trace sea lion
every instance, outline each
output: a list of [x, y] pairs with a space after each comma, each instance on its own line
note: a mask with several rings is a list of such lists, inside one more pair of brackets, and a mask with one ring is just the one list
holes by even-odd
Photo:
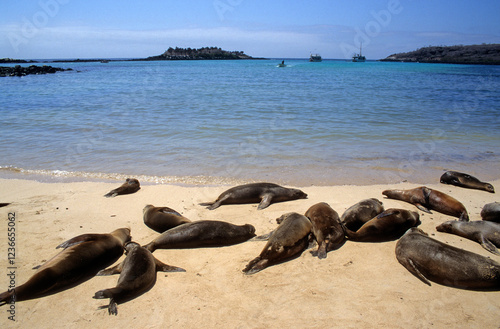
[[133, 178], [127, 178], [125, 183], [121, 185], [121, 186], [117, 188], [112, 190], [103, 196], [108, 197], [114, 197], [118, 195], [130, 194], [133, 193], [137, 192], [140, 188], [140, 184], [138, 180]]
[[383, 204], [378, 199], [372, 198], [363, 200], [348, 208], [342, 215], [341, 220], [345, 226], [349, 229], [353, 231], [357, 231], [360, 227], [373, 218], [384, 211]]
[[215, 202], [199, 203], [203, 206], [208, 206], [206, 209], [213, 210], [222, 205], [231, 204], [238, 204], [259, 203], [258, 209], [260, 210], [266, 208], [272, 203], [288, 201], [307, 198], [307, 194], [298, 189], [287, 188], [271, 183], [253, 183], [237, 186], [229, 189], [222, 193]]
[[472, 176], [465, 173], [458, 172], [454, 171], [447, 171], [441, 176], [440, 181], [441, 183], [446, 184], [454, 185], [460, 187], [474, 189], [483, 190], [491, 193], [495, 193], [494, 188], [491, 184], [481, 181], [475, 177]]
[[386, 190], [381, 193], [389, 198], [408, 202], [415, 205], [419, 209], [424, 212], [431, 213], [430, 210], [434, 210], [441, 213], [452, 216], [457, 217], [462, 221], [468, 221], [469, 217], [466, 209], [462, 203], [450, 196], [437, 190], [433, 190], [424, 186], [408, 190]]
[[484, 206], [480, 214], [482, 218], [482, 220], [500, 223], [500, 203], [498, 202], [492, 202], [494, 203], [489, 203]]
[[157, 259], [146, 249], [134, 242], [128, 242], [125, 247], [126, 257], [124, 261], [117, 265], [97, 273], [98, 276], [120, 274], [116, 287], [102, 290], [96, 292], [93, 298], [98, 299], [110, 298], [110, 302], [108, 306], [103, 306], [99, 308], [109, 308], [107, 313], [117, 315], [117, 305], [132, 300], [150, 290], [154, 285], [156, 281], [156, 271], [169, 272], [186, 272], [181, 268], [165, 264]]
[[123, 247], [126, 242], [131, 240], [130, 229], [126, 228], [120, 228], [108, 234], [84, 234], [71, 239], [59, 245], [57, 248], [64, 248], [64, 250], [42, 265], [35, 267], [37, 270], [31, 278], [25, 283], [17, 287], [13, 290], [0, 294], [0, 305], [8, 303], [13, 299], [17, 302], [32, 299], [48, 296], [73, 287], [95, 276], [101, 270], [117, 261], [123, 253]]
[[456, 235], [478, 242], [485, 249], [495, 254], [500, 255], [500, 253], [496, 247], [500, 247], [500, 223], [497, 223], [485, 221], [472, 221], [468, 222], [452, 221], [448, 221], [437, 226], [436, 230], [440, 232], [444, 232]]
[[183, 224], [166, 231], [144, 247], [153, 253], [156, 249], [176, 249], [193, 248], [212, 247], [227, 246], [243, 242], [255, 236], [255, 230], [254, 226], [247, 224], [240, 226], [221, 221], [204, 220]]
[[397, 242], [395, 250], [398, 261], [402, 265], [415, 276], [427, 285], [431, 285], [430, 281], [444, 285], [463, 289], [478, 290], [500, 290], [500, 264], [486, 257], [461, 249], [446, 244], [429, 237], [426, 233], [417, 228], [412, 228]]
[[421, 224], [418, 213], [402, 209], [398, 209], [390, 208], [381, 213], [371, 220], [364, 224], [361, 228], [356, 231], [352, 231], [344, 226], [346, 236], [349, 240], [361, 242], [383, 242], [395, 240], [401, 237], [409, 228], [417, 226]]
[[322, 202], [312, 206], [306, 211], [305, 215], [310, 221], [312, 225], [312, 232], [318, 244], [318, 249], [311, 252], [312, 255], [322, 259], [327, 257], [327, 252], [338, 248], [345, 240], [345, 235], [337, 212], [330, 207], [327, 203]]
[[4, 207], [10, 205], [10, 203], [0, 203], [0, 207]]
[[253, 274], [258, 272], [269, 266], [291, 258], [298, 255], [307, 247], [312, 225], [308, 218], [297, 213], [289, 213], [282, 216], [283, 220], [276, 230], [272, 234], [264, 248], [258, 257], [249, 262], [243, 271], [246, 274]]
[[186, 223], [190, 223], [191, 221], [176, 211], [170, 208], [166, 207], [155, 207], [152, 205], [146, 205], [143, 210], [143, 220], [145, 225], [157, 232], [162, 233], [170, 229], [182, 224]]

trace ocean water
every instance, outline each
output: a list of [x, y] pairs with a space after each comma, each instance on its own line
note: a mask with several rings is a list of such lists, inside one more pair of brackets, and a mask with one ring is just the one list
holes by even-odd
[[281, 60], [120, 62], [100, 63], [52, 63], [48, 65], [74, 69], [50, 75], [0, 78], [0, 177], [25, 177], [33, 175], [46, 180], [61, 177], [68, 179], [122, 179], [133, 175], [145, 182], [201, 183], [205, 184], [244, 181], [269, 181], [297, 186], [318, 185], [392, 183], [406, 180], [421, 183], [436, 182], [446, 169], [469, 172], [484, 180], [500, 178], [500, 66], [367, 62], [363, 63], [329, 60], [314, 64], [300, 59], [286, 61], [287, 67], [276, 67]]

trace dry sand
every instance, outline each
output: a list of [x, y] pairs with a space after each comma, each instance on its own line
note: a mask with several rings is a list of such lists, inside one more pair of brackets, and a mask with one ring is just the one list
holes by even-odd
[[[300, 257], [249, 276], [241, 272], [247, 263], [260, 253], [265, 242], [250, 241], [228, 247], [178, 250], [158, 250], [153, 254], [163, 262], [186, 269], [185, 273], [158, 273], [156, 285], [147, 293], [129, 302], [118, 305], [118, 316], [110, 316], [106, 309], [97, 309], [109, 301], [92, 299], [95, 291], [116, 286], [118, 276], [96, 277], [72, 289], [50, 296], [15, 304], [15, 323], [9, 320], [8, 305], [0, 307], [0, 326], [24, 328], [197, 328], [379, 328], [498, 328], [500, 324], [500, 292], [480, 292], [461, 290], [434, 284], [426, 286], [398, 263], [394, 252], [396, 241], [383, 243], [358, 243], [349, 241], [338, 250], [328, 253], [327, 259], [313, 258], [308, 249]], [[33, 273], [32, 268], [49, 259], [58, 252], [55, 247], [70, 238], [85, 233], [107, 233], [119, 227], [130, 227], [134, 241], [145, 244], [158, 235], [142, 223], [142, 208], [147, 204], [172, 207], [191, 220], [222, 220], [237, 224], [253, 223], [258, 235], [267, 233], [276, 227], [275, 219], [284, 213], [292, 211], [303, 213], [313, 204], [324, 201], [330, 204], [340, 215], [351, 205], [363, 199], [375, 197], [383, 201], [385, 209], [394, 207], [418, 211], [413, 205], [383, 198], [381, 191], [390, 188], [414, 188], [416, 184], [404, 183], [391, 185], [306, 187], [300, 188], [309, 195], [309, 199], [273, 204], [265, 210], [257, 211], [257, 205], [229, 205], [210, 211], [197, 203], [212, 200], [230, 186], [145, 185], [138, 193], [107, 199], [104, 194], [122, 183], [75, 182], [71, 183], [43, 183], [28, 180], [0, 179], [0, 202], [13, 202], [10, 206], [0, 208], [0, 287], [3, 292], [9, 284], [7, 254], [8, 212], [15, 212], [16, 244], [16, 285], [23, 284]], [[417, 211], [421, 214], [422, 229], [437, 239], [500, 261], [500, 257], [489, 253], [474, 241], [435, 231], [437, 225], [453, 218], [435, 212], [431, 215]], [[451, 195], [466, 205], [472, 220], [479, 220], [483, 204], [500, 200], [500, 195], [439, 184], [426, 185]], [[500, 180], [490, 182], [500, 190]]]

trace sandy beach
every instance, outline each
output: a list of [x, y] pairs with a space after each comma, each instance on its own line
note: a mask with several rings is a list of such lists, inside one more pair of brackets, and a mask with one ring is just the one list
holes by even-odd
[[[0, 327], [5, 328], [197, 328], [482, 328], [500, 328], [500, 292], [480, 292], [455, 289], [434, 283], [430, 286], [425, 285], [398, 263], [394, 253], [396, 241], [381, 243], [359, 243], [348, 241], [340, 249], [328, 253], [328, 258], [321, 260], [312, 256], [309, 249], [296, 259], [271, 267], [253, 275], [243, 275], [242, 270], [264, 247], [265, 241], [248, 241], [230, 247], [155, 251], [154, 256], [165, 263], [184, 268], [186, 273], [158, 273], [156, 285], [147, 293], [118, 307], [118, 316], [109, 316], [107, 309], [97, 309], [109, 301], [92, 299], [96, 291], [115, 286], [119, 276], [96, 277], [76, 287], [51, 296], [15, 303], [15, 322], [9, 320], [9, 304], [0, 307]], [[8, 242], [7, 235], [9, 213], [15, 213], [16, 251], [14, 263], [16, 286], [24, 283], [34, 272], [33, 268], [57, 254], [56, 245], [83, 233], [108, 233], [120, 227], [130, 227], [133, 240], [144, 245], [159, 235], [143, 224], [142, 209], [147, 204], [172, 207], [190, 220], [221, 220], [240, 225], [248, 223], [255, 226], [257, 235], [268, 233], [276, 227], [275, 219], [285, 213], [294, 211], [302, 214], [315, 203], [326, 202], [341, 215], [348, 207], [365, 198], [379, 198], [386, 208], [399, 208], [418, 211], [422, 222], [420, 228], [438, 240], [500, 261], [500, 257], [487, 252], [478, 243], [453, 235], [437, 232], [435, 226], [453, 218], [436, 212], [427, 215], [410, 204], [385, 198], [380, 192], [391, 187], [405, 189], [420, 186], [412, 183], [360, 186], [311, 186], [299, 187], [308, 194], [308, 199], [273, 204], [258, 212], [256, 204], [222, 206], [212, 212], [197, 204], [213, 200], [231, 185], [182, 186], [178, 185], [144, 185], [137, 193], [107, 199], [103, 195], [123, 182], [94, 182], [44, 183], [32, 180], [0, 179], [0, 202], [12, 202], [9, 206], [0, 208], [0, 290], [5, 291], [9, 284]], [[468, 210], [471, 220], [481, 220], [480, 211], [484, 204], [500, 200], [500, 195], [435, 183], [425, 185], [448, 194], [462, 202]], [[499, 191], [500, 180], [490, 181]]]

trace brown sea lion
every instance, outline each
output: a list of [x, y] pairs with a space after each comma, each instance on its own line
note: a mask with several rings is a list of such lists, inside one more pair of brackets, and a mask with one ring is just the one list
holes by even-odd
[[191, 221], [176, 211], [170, 208], [166, 207], [155, 207], [152, 205], [146, 205], [143, 210], [143, 220], [145, 225], [157, 232], [162, 233], [170, 229], [182, 224], [186, 223], [190, 223]]
[[500, 203], [498, 202], [492, 202], [494, 203], [489, 203], [484, 206], [480, 214], [482, 218], [482, 220], [500, 223]]
[[454, 185], [460, 187], [474, 189], [483, 190], [491, 193], [495, 193], [494, 188], [490, 183], [483, 182], [476, 178], [468, 174], [454, 171], [447, 171], [441, 176], [440, 181], [441, 183], [446, 184]]
[[103, 196], [108, 197], [114, 197], [118, 195], [130, 194], [133, 193], [137, 192], [140, 188], [140, 184], [138, 180], [133, 178], [127, 178], [125, 183], [121, 185], [121, 186], [117, 188], [112, 190]]
[[240, 226], [221, 221], [203, 220], [180, 225], [176, 227], [166, 231], [144, 247], [153, 253], [156, 249], [174, 249], [193, 248], [212, 247], [227, 246], [241, 243], [255, 236], [255, 230], [254, 226], [247, 224]]
[[378, 199], [372, 198], [363, 200], [348, 208], [342, 215], [341, 220], [345, 226], [352, 231], [356, 231], [364, 224], [378, 215], [384, 211], [383, 204]]
[[440, 232], [444, 232], [460, 236], [479, 243], [485, 249], [495, 254], [500, 255], [497, 247], [500, 247], [500, 223], [496, 223], [487, 221], [472, 221], [468, 222], [454, 221], [448, 221], [437, 226], [436, 230]]
[[260, 210], [266, 208], [272, 203], [288, 201], [307, 198], [307, 194], [298, 189], [287, 188], [271, 183], [254, 183], [237, 186], [229, 189], [222, 193], [215, 202], [199, 203], [203, 206], [208, 206], [207, 209], [212, 210], [217, 208], [222, 205], [233, 204], [238, 204], [259, 203], [258, 209]]
[[417, 228], [412, 228], [397, 242], [395, 250], [397, 259], [406, 269], [423, 282], [430, 286], [432, 281], [444, 285], [463, 289], [478, 290], [500, 290], [500, 264], [486, 257], [461, 249], [454, 247], [431, 238], [421, 230]]
[[424, 212], [431, 213], [429, 210], [434, 210], [438, 212], [458, 218], [462, 221], [468, 221], [469, 217], [466, 209], [462, 203], [450, 196], [437, 190], [433, 190], [424, 186], [408, 190], [386, 190], [381, 193], [389, 198], [404, 201], [415, 205], [419, 209]]
[[346, 236], [349, 240], [361, 242], [383, 242], [395, 240], [401, 237], [409, 228], [417, 226], [421, 224], [418, 213], [402, 209], [398, 209], [390, 208], [381, 213], [371, 220], [364, 224], [361, 228], [356, 231], [352, 231], [345, 227], [344, 228]]
[[309, 236], [311, 231], [312, 225], [308, 218], [297, 213], [289, 213], [282, 216], [283, 219], [278, 227], [272, 234], [264, 248], [258, 257], [249, 262], [243, 271], [246, 274], [253, 274], [258, 272], [269, 266], [291, 258], [300, 254], [308, 245]]
[[31, 278], [25, 283], [17, 287], [13, 290], [0, 294], [0, 305], [8, 303], [15, 298], [16, 302], [48, 296], [73, 287], [95, 276], [101, 270], [117, 261], [123, 253], [124, 244], [131, 240], [130, 229], [126, 228], [120, 228], [108, 234], [84, 234], [71, 239], [56, 247], [65, 249], [42, 265], [37, 267], [37, 270]]
[[110, 302], [108, 306], [103, 306], [99, 308], [109, 308], [107, 313], [117, 315], [117, 304], [121, 304], [136, 298], [148, 291], [153, 287], [156, 281], [156, 271], [169, 272], [186, 272], [181, 268], [165, 264], [158, 260], [147, 250], [134, 242], [128, 242], [125, 247], [126, 259], [122, 262], [115, 266], [97, 273], [98, 276], [120, 274], [116, 287], [102, 290], [96, 292], [93, 298], [98, 299], [110, 298]]
[[311, 252], [312, 255], [322, 259], [327, 257], [327, 252], [338, 248], [345, 240], [345, 235], [342, 226], [341, 226], [339, 217], [336, 211], [331, 208], [327, 203], [322, 202], [312, 206], [306, 211], [305, 215], [310, 221], [312, 225], [312, 232], [318, 244], [318, 249]]

